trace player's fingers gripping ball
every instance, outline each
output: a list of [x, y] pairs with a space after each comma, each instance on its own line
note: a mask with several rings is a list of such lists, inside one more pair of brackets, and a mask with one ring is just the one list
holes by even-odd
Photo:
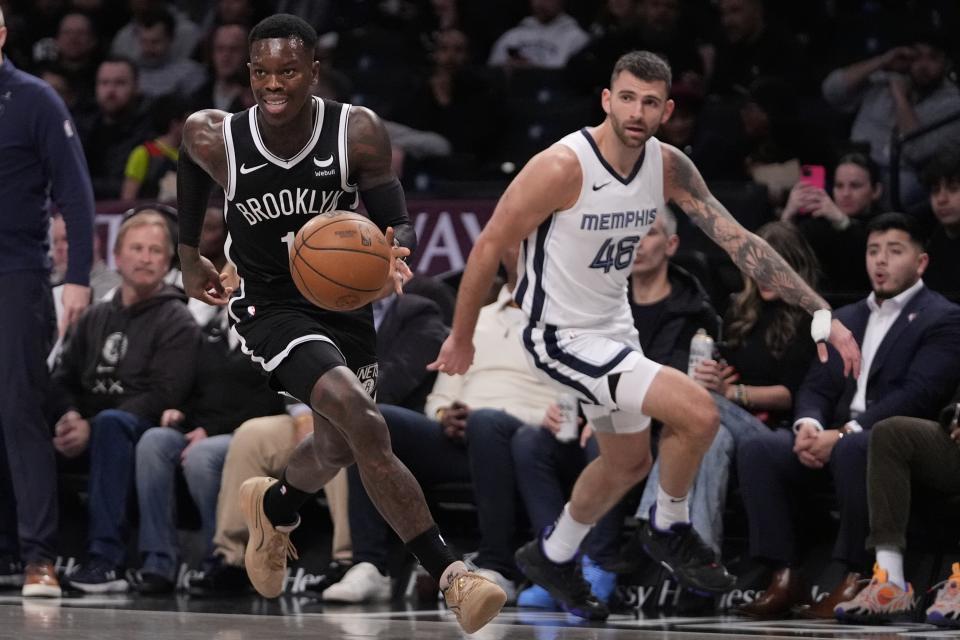
[[335, 211], [313, 217], [297, 232], [290, 254], [290, 270], [293, 281], [303, 296], [319, 307], [335, 311], [348, 311], [362, 307], [376, 298], [389, 277], [392, 258], [391, 249], [384, 236], [374, 223], [363, 216], [350, 212]]

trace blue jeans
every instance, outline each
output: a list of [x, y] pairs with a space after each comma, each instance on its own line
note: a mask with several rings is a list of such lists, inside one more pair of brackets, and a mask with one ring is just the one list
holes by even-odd
[[[771, 432], [770, 428], [753, 415], [738, 405], [715, 393], [710, 392], [720, 415], [720, 427], [711, 446], [702, 459], [690, 496], [690, 515], [693, 526], [707, 544], [720, 554], [723, 538], [723, 520], [730, 470], [738, 444], [754, 437]], [[651, 471], [636, 514], [638, 518], [648, 519], [650, 508], [655, 504], [659, 482], [660, 460], [658, 456]]]
[[134, 459], [134, 448], [143, 433], [153, 425], [146, 420], [129, 412], [108, 408], [90, 419], [91, 435], [89, 448], [90, 458], [90, 471], [88, 484], [89, 498], [88, 512], [89, 522], [89, 542], [88, 551], [91, 556], [97, 556], [120, 568], [124, 563], [126, 552], [125, 538], [127, 521], [126, 516], [129, 496], [133, 481]]
[[[140, 516], [139, 550], [143, 556], [143, 571], [174, 580], [177, 568], [176, 495], [175, 486], [176, 470], [181, 464], [180, 457], [188, 442], [184, 434], [170, 427], [154, 427], [145, 432], [136, 449], [136, 479]], [[200, 513], [203, 537], [208, 546], [207, 555], [212, 554], [212, 542], [216, 525], [216, 511], [222, 470], [232, 435], [226, 434], [209, 437], [198, 442], [189, 452], [182, 465], [188, 489]]]
[[511, 453], [511, 442], [518, 430], [525, 426], [521, 420], [502, 410], [488, 408], [471, 411], [467, 420], [466, 436], [469, 464], [478, 511], [478, 517], [481, 536], [477, 556], [474, 561], [478, 567], [497, 571], [512, 581], [521, 577], [513, 556], [517, 546], [516, 540], [517, 490], [514, 463]]
[[[585, 466], [600, 454], [595, 438], [590, 439], [585, 449], [580, 447], [579, 442], [562, 443], [548, 430], [540, 426], [526, 425], [519, 430], [513, 438], [512, 449], [518, 484], [534, 533], [538, 535], [545, 527], [554, 523], [561, 514], [576, 480]], [[621, 501], [598, 521], [582, 545], [582, 550], [600, 565], [617, 557], [619, 548], [619, 536], [624, 515]]]

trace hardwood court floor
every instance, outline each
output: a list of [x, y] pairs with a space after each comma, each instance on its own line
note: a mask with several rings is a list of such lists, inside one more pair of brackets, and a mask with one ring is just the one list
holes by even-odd
[[676, 617], [646, 618], [615, 614], [604, 624], [588, 624], [561, 613], [506, 609], [495, 621], [473, 636], [463, 635], [451, 614], [443, 609], [414, 609], [385, 606], [325, 607], [311, 598], [286, 597], [270, 602], [254, 597], [235, 599], [200, 599], [184, 596], [149, 598], [130, 596], [66, 597], [59, 601], [24, 601], [17, 595], [0, 596], [0, 639], [112, 640], [256, 640], [321, 639], [432, 640], [466, 638], [485, 640], [724, 640], [728, 638], [766, 638], [789, 639], [834, 638], [848, 640], [900, 640], [928, 638], [960, 638], [960, 632], [945, 631], [926, 625], [857, 626], [805, 621], [757, 622], [731, 617]]

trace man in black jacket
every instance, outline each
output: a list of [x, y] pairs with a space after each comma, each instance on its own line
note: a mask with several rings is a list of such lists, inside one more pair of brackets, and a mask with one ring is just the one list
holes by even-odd
[[676, 217], [667, 207], [658, 216], [658, 220], [638, 247], [630, 279], [629, 299], [635, 325], [640, 333], [640, 342], [646, 356], [655, 361], [683, 371], [687, 371], [690, 341], [700, 328], [719, 341], [721, 320], [711, 303], [709, 296], [698, 279], [683, 268], [671, 262], [679, 247]]
[[124, 590], [128, 587], [118, 571], [123, 563], [126, 547], [123, 532], [128, 494], [132, 482], [134, 446], [146, 429], [159, 423], [163, 410], [182, 403], [192, 384], [200, 330], [187, 310], [184, 292], [163, 283], [174, 251], [167, 221], [157, 213], [146, 211], [130, 217], [120, 227], [114, 252], [122, 283], [111, 300], [94, 305], [83, 315], [67, 343], [53, 376], [52, 418], [56, 420], [54, 446], [61, 455], [74, 459], [89, 450], [89, 561], [69, 578], [73, 586], [84, 591], [96, 593]]

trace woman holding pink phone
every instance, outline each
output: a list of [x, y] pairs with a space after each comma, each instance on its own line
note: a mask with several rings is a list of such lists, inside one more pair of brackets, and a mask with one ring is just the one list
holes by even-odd
[[870, 218], [875, 215], [883, 190], [878, 168], [868, 157], [860, 153], [850, 153], [841, 158], [833, 174], [833, 197], [827, 192], [823, 184], [823, 167], [804, 166], [805, 173], [792, 189], [781, 215], [781, 220], [795, 224], [811, 245], [820, 260], [824, 273], [823, 290], [830, 293], [855, 294], [866, 292], [870, 288], [865, 269], [865, 227]]

